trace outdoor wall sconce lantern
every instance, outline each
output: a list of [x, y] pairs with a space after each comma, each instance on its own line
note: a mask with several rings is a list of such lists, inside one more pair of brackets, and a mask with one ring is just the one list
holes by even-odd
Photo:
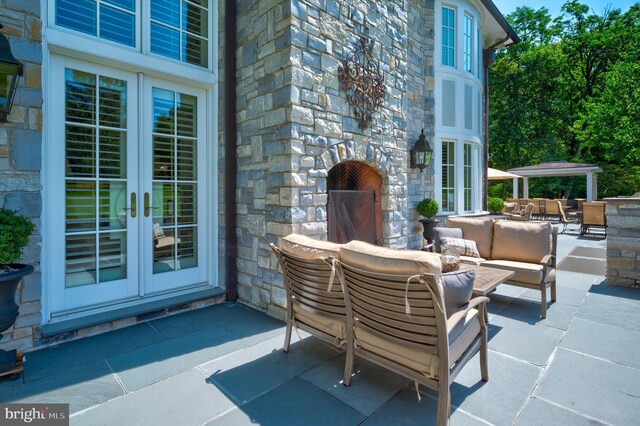
[[411, 168], [418, 168], [421, 172], [430, 165], [433, 154], [433, 149], [430, 147], [428, 142], [424, 133], [424, 129], [422, 129], [421, 133], [413, 148], [410, 151], [410, 164]]
[[[18, 61], [13, 55], [8, 40], [4, 34], [0, 31], [0, 122], [6, 122], [11, 109], [18, 82], [19, 77], [23, 75], [23, 64]], [[0, 29], [4, 28], [0, 23]]]

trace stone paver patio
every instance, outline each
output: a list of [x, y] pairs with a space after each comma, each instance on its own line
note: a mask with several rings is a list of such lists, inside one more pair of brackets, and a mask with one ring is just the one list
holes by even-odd
[[[28, 354], [24, 382], [0, 382], [0, 402], [61, 402], [70, 404], [72, 425], [191, 425], [210, 424], [313, 425], [368, 425], [435, 424], [436, 402], [430, 390], [421, 389], [423, 396], [419, 402], [413, 384], [402, 377], [358, 359], [350, 389], [340, 383], [345, 355], [313, 337], [295, 338], [290, 353], [282, 353], [284, 324], [239, 304], [225, 304], [164, 318]], [[534, 291], [503, 285], [490, 297], [489, 383], [481, 382], [478, 359], [470, 361], [452, 386], [452, 425], [545, 425], [637, 424], [640, 414], [640, 291], [606, 285], [603, 276], [558, 270], [558, 301], [550, 305], [546, 321], [539, 318], [539, 295]], [[606, 241], [560, 235], [558, 255], [561, 260], [576, 246], [606, 248]]]

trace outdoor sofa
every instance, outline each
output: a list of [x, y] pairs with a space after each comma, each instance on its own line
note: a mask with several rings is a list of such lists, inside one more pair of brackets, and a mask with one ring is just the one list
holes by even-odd
[[346, 342], [347, 353], [342, 384], [347, 386], [351, 384], [354, 356], [359, 356], [407, 377], [414, 381], [438, 391], [437, 425], [442, 426], [447, 424], [450, 411], [450, 385], [466, 363], [479, 351], [482, 380], [488, 381], [487, 352], [487, 332], [484, 320], [486, 297], [472, 298], [473, 271], [460, 271], [442, 275], [439, 255], [421, 251], [387, 249], [356, 240], [342, 246], [297, 235], [290, 235], [281, 239], [279, 246], [271, 245], [284, 272], [288, 311], [285, 351], [289, 350], [292, 327], [299, 327], [342, 348]]

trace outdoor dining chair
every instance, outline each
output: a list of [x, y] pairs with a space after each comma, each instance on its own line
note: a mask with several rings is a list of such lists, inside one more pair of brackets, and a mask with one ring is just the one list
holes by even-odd
[[581, 235], [588, 233], [592, 227], [603, 228], [606, 236], [607, 221], [605, 212], [606, 208], [606, 202], [584, 202], [582, 206], [582, 216]]
[[580, 223], [580, 219], [578, 218], [568, 218], [563, 207], [561, 202], [557, 200], [556, 200], [558, 207], [560, 221], [563, 226], [561, 233], [565, 232], [569, 224], [575, 224]]

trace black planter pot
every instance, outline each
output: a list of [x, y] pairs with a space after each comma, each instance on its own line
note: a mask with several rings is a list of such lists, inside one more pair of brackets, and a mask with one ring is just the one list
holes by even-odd
[[439, 222], [437, 219], [429, 218], [431, 219], [421, 219], [420, 221], [423, 226], [423, 236], [429, 243], [433, 243], [435, 239], [435, 234], [434, 230]]
[[[17, 270], [4, 274], [0, 274], [0, 340], [2, 337], [1, 333], [7, 330], [15, 323], [19, 310], [15, 300], [15, 296], [17, 287], [22, 278], [34, 271], [34, 267], [30, 265], [20, 264], [9, 264], [10, 267]], [[4, 351], [0, 350], [0, 372], [11, 370], [15, 364], [16, 358], [16, 350]]]

